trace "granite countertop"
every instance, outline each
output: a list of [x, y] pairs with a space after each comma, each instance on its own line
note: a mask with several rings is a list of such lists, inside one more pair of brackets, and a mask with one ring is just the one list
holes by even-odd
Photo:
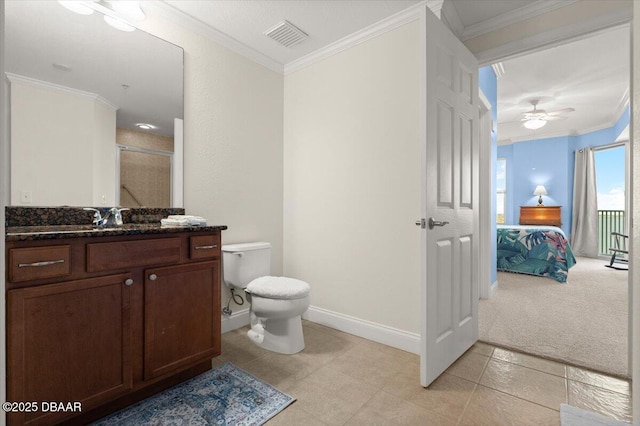
[[223, 225], [201, 226], [175, 227], [167, 227], [157, 223], [130, 223], [119, 226], [98, 228], [92, 225], [66, 225], [44, 226], [21, 226], [7, 227], [5, 241], [18, 241], [41, 240], [69, 238], [134, 235], [160, 234], [186, 232], [208, 232], [225, 230], [228, 227]]

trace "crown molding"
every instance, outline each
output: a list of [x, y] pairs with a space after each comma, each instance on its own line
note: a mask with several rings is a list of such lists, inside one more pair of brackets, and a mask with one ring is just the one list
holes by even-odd
[[350, 48], [420, 18], [420, 13], [424, 8], [427, 3], [423, 1], [404, 10], [397, 13], [326, 46], [289, 63], [285, 64], [284, 69], [284, 74], [287, 75], [300, 70], [317, 62], [327, 58]]
[[495, 74], [497, 79], [498, 79], [504, 75], [505, 74], [505, 70], [502, 62], [498, 62], [491, 65], [491, 66]]
[[100, 95], [93, 93], [65, 86], [20, 75], [6, 72], [6, 76], [10, 83], [20, 83], [38, 88], [79, 97], [85, 98], [102, 104], [113, 111], [117, 111], [119, 107]]
[[282, 74], [284, 69], [282, 64], [263, 54], [253, 49], [198, 19], [160, 0], [155, 0], [150, 2], [163, 17], [220, 45], [275, 72]]
[[452, 2], [448, 1], [445, 1], [442, 7], [443, 9], [441, 13], [440, 19], [445, 22], [454, 34], [459, 38], [460, 38], [464, 31], [464, 25], [460, 19], [456, 9]]
[[465, 27], [461, 35], [461, 40], [464, 41], [480, 36], [495, 30], [501, 28], [541, 15], [574, 3], [581, 0], [538, 0], [530, 4], [494, 17], [470, 26]]

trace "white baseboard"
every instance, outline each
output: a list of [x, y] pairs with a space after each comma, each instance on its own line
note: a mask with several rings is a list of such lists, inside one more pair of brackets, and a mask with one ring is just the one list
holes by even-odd
[[498, 288], [498, 282], [497, 280], [490, 286], [489, 293], [489, 298], [491, 298], [494, 294], [495, 292]]
[[304, 319], [364, 338], [409, 352], [416, 354], [420, 354], [420, 334], [408, 332], [354, 317], [335, 312], [314, 306], [310, 306], [308, 310], [303, 316]]
[[241, 311], [235, 312], [230, 316], [223, 315], [222, 318], [221, 325], [222, 333], [224, 333], [249, 325], [250, 321], [250, 309], [246, 309]]

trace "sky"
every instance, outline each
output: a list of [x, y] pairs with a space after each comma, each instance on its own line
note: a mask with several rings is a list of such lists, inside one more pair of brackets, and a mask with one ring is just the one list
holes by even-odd
[[625, 210], [625, 149], [623, 145], [619, 147], [595, 151], [596, 179], [598, 206], [598, 210]]

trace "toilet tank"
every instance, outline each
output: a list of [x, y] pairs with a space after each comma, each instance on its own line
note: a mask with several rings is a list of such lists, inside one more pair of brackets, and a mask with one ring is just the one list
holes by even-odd
[[270, 243], [264, 242], [256, 242], [254, 243], [249, 243], [222, 245], [223, 259], [223, 270], [224, 280], [227, 286], [244, 289], [253, 279], [264, 276], [270, 275], [270, 257], [271, 247]]

